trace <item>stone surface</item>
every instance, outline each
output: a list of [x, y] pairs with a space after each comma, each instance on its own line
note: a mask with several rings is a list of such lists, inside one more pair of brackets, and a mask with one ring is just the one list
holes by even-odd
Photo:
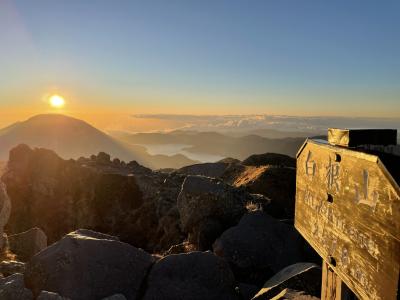
[[147, 280], [147, 289], [144, 298], [145, 300], [156, 299], [172, 300], [179, 299], [193, 299], [191, 300], [202, 299], [240, 299], [235, 289], [235, 282], [234, 277], [227, 263], [222, 259], [214, 255], [210, 252], [192, 252], [185, 254], [180, 254], [167, 256], [157, 262], [152, 269]]
[[11, 202], [9, 196], [8, 196], [5, 184], [0, 180], [0, 252], [2, 252], [4, 247], [5, 241], [3, 235], [4, 231], [4, 227], [7, 223], [9, 219], [11, 211]]
[[17, 261], [11, 260], [12, 261], [6, 260], [5, 260], [0, 263], [0, 273], [5, 277], [9, 276], [16, 273], [24, 273], [25, 269], [25, 263]]
[[245, 211], [245, 204], [253, 200], [253, 196], [242, 190], [236, 189], [219, 180], [201, 176], [190, 176], [187, 176], [183, 183], [181, 191], [178, 197], [177, 205], [179, 212], [183, 230], [189, 234], [189, 241], [198, 246], [198, 249], [203, 250], [210, 249], [212, 243], [224, 230], [236, 224]]
[[47, 237], [43, 231], [39, 228], [36, 227], [24, 232], [17, 234], [8, 236], [9, 248], [18, 258], [23, 261], [27, 261], [31, 259], [34, 255], [42, 250], [47, 247]]
[[285, 268], [276, 274], [265, 283], [263, 287], [254, 298], [258, 300], [265, 299], [270, 299], [280, 294], [283, 290], [288, 288], [294, 290], [302, 291], [308, 295], [317, 296], [321, 296], [321, 287], [322, 275], [321, 268], [315, 264], [311, 263], [296, 263]]
[[31, 291], [25, 287], [24, 282], [24, 277], [21, 273], [17, 273], [12, 275], [5, 278], [0, 279], [0, 299], [5, 300], [33, 300], [33, 296]]
[[115, 239], [104, 239], [98, 233], [87, 230], [82, 233], [73, 232], [34, 256], [27, 266], [25, 276], [26, 285], [37, 295], [43, 290], [50, 291], [75, 300], [83, 300], [100, 299], [115, 294], [121, 293], [128, 299], [136, 299], [143, 281], [153, 261], [152, 257], [147, 253], [127, 244], [120, 242]]
[[304, 261], [305, 256], [304, 251], [304, 241], [292, 226], [283, 223], [260, 211], [254, 211], [243, 216], [238, 225], [227, 230], [216, 240], [213, 246], [214, 253], [222, 257], [231, 264], [237, 280], [247, 283], [255, 284], [261, 286], [270, 277], [285, 267], [294, 263]]
[[[121, 221], [125, 216], [126, 210], [132, 208], [140, 206], [143, 200], [133, 177], [129, 177], [116, 174], [104, 173], [99, 169], [83, 167], [77, 162], [63, 160], [52, 151], [44, 149], [32, 149], [25, 145], [20, 145], [10, 151], [10, 158], [8, 164], [8, 171], [4, 173], [2, 179], [6, 184], [13, 206], [9, 223], [7, 225], [8, 230], [13, 233], [18, 233], [36, 227], [43, 229], [47, 236], [49, 244], [55, 242], [65, 234], [79, 227], [92, 228], [104, 232], [111, 232], [120, 224], [113, 219], [118, 216]], [[107, 229], [101, 224], [108, 224]]]
[[100, 164], [96, 155], [91, 158], [82, 158], [77, 161], [60, 159], [53, 151], [42, 149], [32, 149], [25, 145], [19, 145], [11, 151], [7, 170], [2, 177], [7, 186], [13, 207], [7, 227], [8, 232], [16, 234], [34, 227], [40, 227], [47, 235], [49, 244], [58, 240], [64, 235], [79, 228], [90, 228], [97, 231], [119, 236], [121, 240], [152, 252], [166, 251], [171, 245], [182, 243], [185, 237], [180, 228], [179, 213], [176, 207], [176, 201], [185, 175], [154, 172], [133, 161], [128, 164], [114, 165], [104, 156]]
[[235, 187], [241, 187], [245, 189], [250, 193], [261, 194], [270, 199], [270, 204], [265, 208], [270, 214], [277, 218], [294, 219], [295, 199], [296, 169], [291, 167], [271, 165], [266, 166], [249, 166], [241, 173], [235, 177], [232, 183]]

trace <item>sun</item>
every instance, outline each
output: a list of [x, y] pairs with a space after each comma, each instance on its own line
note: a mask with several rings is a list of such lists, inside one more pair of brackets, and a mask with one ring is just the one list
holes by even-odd
[[49, 99], [49, 103], [52, 107], [57, 108], [61, 108], [65, 105], [65, 101], [63, 97], [59, 95], [52, 95]]

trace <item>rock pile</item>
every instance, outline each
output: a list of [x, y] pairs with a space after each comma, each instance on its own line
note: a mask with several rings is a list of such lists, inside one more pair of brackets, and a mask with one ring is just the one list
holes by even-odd
[[288, 220], [279, 220], [293, 217], [295, 168], [292, 159], [285, 156], [268, 154], [254, 156], [242, 162], [230, 158], [213, 164], [200, 164], [173, 171], [151, 171], [134, 161], [126, 163], [103, 153], [76, 160], [63, 160], [53, 152], [45, 149], [33, 149], [23, 144], [11, 150], [8, 166], [2, 178], [6, 185], [0, 185], [0, 228], [6, 224], [6, 231], [10, 235], [3, 242], [7, 251], [12, 252], [14, 261], [9, 257], [0, 263], [0, 299], [112, 300], [151, 299], [309, 299], [319, 295], [320, 269], [315, 265], [313, 253]]

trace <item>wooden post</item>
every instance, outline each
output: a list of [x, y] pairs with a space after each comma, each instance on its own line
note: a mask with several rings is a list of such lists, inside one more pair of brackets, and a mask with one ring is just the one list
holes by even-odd
[[329, 265], [329, 264], [324, 261], [323, 260], [322, 277], [321, 296], [321, 300], [350, 300], [357, 299], [351, 291], [344, 283], [335, 273]]

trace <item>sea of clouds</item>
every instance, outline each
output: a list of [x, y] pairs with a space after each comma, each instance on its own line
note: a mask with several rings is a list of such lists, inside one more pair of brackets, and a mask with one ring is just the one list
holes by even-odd
[[182, 115], [160, 114], [142, 114], [130, 116], [134, 119], [162, 120], [174, 125], [169, 128], [159, 128], [159, 131], [181, 130], [225, 132], [232, 131], [245, 132], [263, 129], [272, 129], [286, 131], [326, 132], [327, 128], [337, 127], [338, 128], [389, 128], [400, 129], [400, 118], [373, 118], [359, 117], [355, 118], [347, 117], [328, 117], [324, 116], [318, 117], [290, 116], [266, 115]]

